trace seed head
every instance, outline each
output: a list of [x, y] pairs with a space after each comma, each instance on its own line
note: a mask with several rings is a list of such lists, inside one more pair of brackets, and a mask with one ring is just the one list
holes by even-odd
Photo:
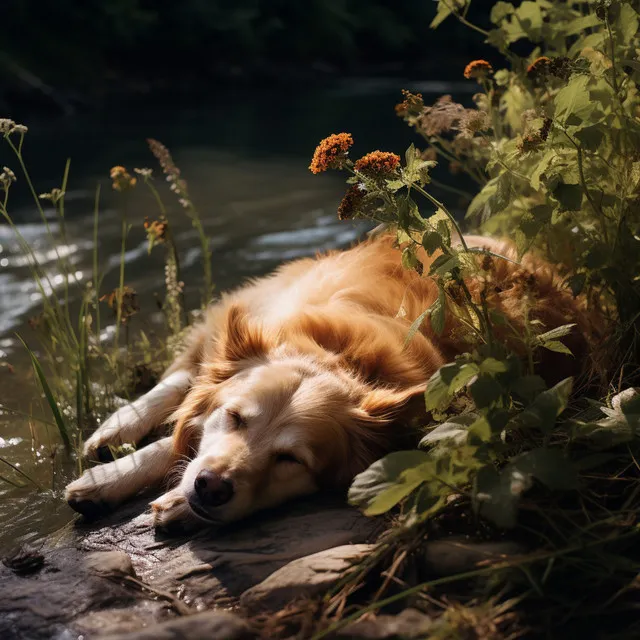
[[347, 158], [348, 150], [353, 144], [352, 134], [344, 133], [333, 134], [322, 140], [318, 145], [315, 150], [309, 169], [312, 173], [317, 174], [332, 169], [338, 169], [342, 168]]
[[418, 93], [414, 94], [407, 90], [402, 89], [404, 100], [395, 106], [395, 110], [398, 116], [405, 118], [410, 117], [415, 117], [419, 116], [424, 108], [424, 103], [422, 94]]
[[118, 311], [118, 302], [120, 302], [120, 319], [122, 324], [126, 324], [129, 318], [134, 315], [139, 311], [139, 306], [137, 298], [137, 294], [134, 289], [128, 286], [124, 286], [120, 292], [120, 289], [115, 289], [111, 292], [102, 296], [99, 301], [106, 301], [107, 305], [112, 309], [117, 317]]
[[144, 225], [150, 244], [163, 243], [166, 239], [168, 231], [168, 222], [163, 218], [156, 220], [150, 221], [148, 217], [145, 217]]

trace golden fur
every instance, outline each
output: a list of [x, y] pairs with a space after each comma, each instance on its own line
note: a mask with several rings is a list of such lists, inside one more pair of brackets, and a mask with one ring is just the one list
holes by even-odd
[[[355, 475], [383, 454], [406, 445], [412, 419], [425, 408], [421, 400], [428, 379], [440, 366], [468, 348], [452, 313], [441, 336], [435, 335], [428, 320], [406, 345], [409, 325], [437, 299], [438, 291], [432, 280], [404, 268], [393, 239], [388, 236], [365, 242], [347, 251], [294, 261], [230, 294], [209, 309], [205, 321], [193, 329], [185, 349], [164, 376], [162, 385], [109, 419], [88, 441], [86, 451], [90, 455], [103, 445], [139, 439], [167, 419], [175, 425], [172, 444], [167, 438], [137, 452], [135, 460], [122, 459], [92, 470], [67, 487], [67, 497], [73, 507], [88, 514], [99, 501], [113, 505], [146, 486], [159, 483], [171, 469], [179, 468], [180, 483], [152, 504], [159, 524], [196, 517], [213, 522], [229, 521], [296, 496], [326, 489], [344, 489]], [[580, 301], [573, 298], [550, 265], [531, 255], [519, 263], [480, 256], [486, 276], [466, 282], [471, 294], [478, 298], [482, 290], [490, 307], [504, 314], [515, 333], [525, 332], [525, 314], [543, 324], [545, 331], [570, 322], [578, 325], [566, 341], [577, 357], [548, 352], [538, 366], [550, 382], [580, 371], [592, 330]], [[469, 236], [467, 243], [515, 259], [514, 248], [509, 243]], [[232, 493], [223, 504], [208, 504], [207, 481], [216, 488], [215, 501], [220, 501], [221, 480]], [[436, 256], [420, 255], [426, 270]], [[518, 340], [511, 340], [513, 349], [519, 349]]]

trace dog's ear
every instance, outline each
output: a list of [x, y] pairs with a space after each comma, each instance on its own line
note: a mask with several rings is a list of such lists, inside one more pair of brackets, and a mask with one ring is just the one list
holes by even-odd
[[231, 305], [227, 311], [225, 327], [219, 339], [219, 354], [225, 361], [234, 362], [242, 360], [263, 357], [269, 349], [269, 341], [260, 325], [248, 319], [248, 314], [242, 305], [236, 303]]
[[426, 383], [399, 389], [382, 387], [374, 388], [366, 392], [357, 409], [360, 419], [366, 422], [381, 424], [387, 423], [398, 417], [407, 407], [409, 401], [423, 394], [426, 388]]

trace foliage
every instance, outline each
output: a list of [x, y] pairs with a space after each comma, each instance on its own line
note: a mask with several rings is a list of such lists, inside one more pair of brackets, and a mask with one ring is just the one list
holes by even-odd
[[[475, 516], [499, 529], [521, 527], [545, 547], [558, 544], [554, 552], [571, 554], [568, 540], [587, 540], [598, 545], [636, 535], [637, 491], [620, 496], [607, 472], [637, 488], [635, 472], [626, 475], [638, 450], [640, 390], [622, 387], [636, 379], [640, 360], [640, 192], [639, 29], [640, 15], [632, 3], [623, 1], [588, 2], [547, 0], [494, 3], [490, 16], [493, 28], [488, 31], [468, 21], [470, 0], [439, 0], [434, 28], [451, 17], [482, 34], [510, 65], [497, 71], [485, 60], [470, 62], [463, 75], [481, 86], [470, 109], [445, 96], [429, 107], [420, 95], [407, 92], [395, 111], [428, 143], [426, 149], [408, 148], [403, 162], [376, 173], [367, 172], [345, 152], [325, 167], [347, 169], [350, 188], [339, 210], [340, 218], [365, 218], [396, 229], [404, 267], [433, 280], [440, 293], [430, 308], [418, 316], [408, 330], [408, 342], [426, 321], [440, 335], [452, 316], [464, 325], [468, 351], [439, 369], [428, 381], [424, 408], [431, 419], [418, 450], [392, 453], [356, 477], [349, 492], [350, 502], [374, 516], [401, 504], [400, 531], [423, 530], [456, 505], [472, 506]], [[437, 158], [447, 161], [453, 174], [463, 173], [478, 186], [466, 212], [466, 221], [482, 231], [515, 239], [519, 258], [535, 249], [556, 265], [573, 297], [582, 296], [588, 311], [605, 330], [593, 369], [611, 384], [607, 400], [600, 402], [570, 395], [583, 382], [567, 378], [549, 389], [535, 371], [539, 350], [572, 354], [565, 341], [574, 326], [544, 327], [530, 317], [525, 318], [524, 332], [514, 335], [506, 320], [489, 307], [482, 289], [470, 291], [472, 280], [489, 282], [482, 261], [508, 259], [467, 247], [455, 214], [428, 191]], [[548, 518], [543, 512], [562, 500], [573, 507]], [[579, 570], [569, 563], [558, 565], [591, 580], [586, 566]], [[516, 55], [514, 44], [529, 46], [527, 56]], [[550, 518], [563, 518], [564, 525], [550, 523]]]

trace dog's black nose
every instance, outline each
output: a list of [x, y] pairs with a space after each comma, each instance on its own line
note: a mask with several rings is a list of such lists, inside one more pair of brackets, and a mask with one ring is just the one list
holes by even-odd
[[225, 504], [230, 501], [234, 493], [234, 487], [231, 481], [224, 479], [216, 473], [210, 470], [204, 469], [197, 474], [194, 484], [195, 491], [202, 504], [208, 506], [219, 506]]

